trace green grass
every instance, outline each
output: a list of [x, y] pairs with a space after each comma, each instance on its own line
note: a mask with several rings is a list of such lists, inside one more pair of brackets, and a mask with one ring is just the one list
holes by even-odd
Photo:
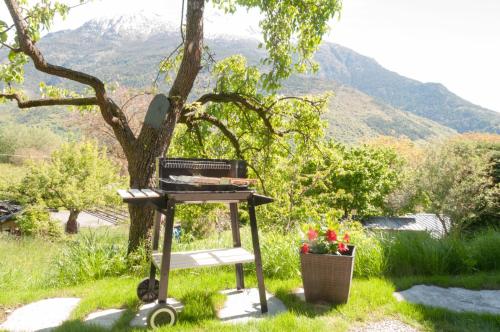
[[[388, 317], [401, 320], [420, 329], [428, 331], [498, 331], [500, 327], [500, 316], [454, 313], [441, 309], [434, 309], [418, 305], [397, 302], [391, 294], [396, 290], [405, 289], [419, 283], [440, 285], [444, 287], [459, 286], [474, 289], [500, 289], [500, 275], [496, 272], [487, 272], [455, 276], [420, 276], [365, 278], [354, 278], [349, 303], [345, 305], [320, 308], [304, 303], [291, 293], [302, 283], [293, 270], [282, 274], [268, 268], [266, 274], [266, 288], [280, 298], [288, 308], [288, 312], [277, 316], [245, 324], [225, 325], [217, 320], [216, 313], [225, 300], [218, 291], [234, 287], [235, 279], [232, 267], [193, 270], [173, 271], [171, 275], [169, 295], [181, 300], [186, 308], [180, 313], [178, 326], [162, 330], [167, 331], [313, 331], [345, 331], [354, 326]], [[54, 262], [68, 246], [68, 240], [53, 242], [28, 238], [20, 239], [2, 236], [0, 243], [0, 321], [4, 311], [38, 299], [56, 296], [75, 296], [83, 298], [69, 320], [57, 331], [103, 331], [89, 327], [81, 323], [85, 316], [98, 309], [115, 308], [126, 308], [126, 313], [114, 327], [113, 331], [130, 331], [128, 324], [140, 304], [135, 295], [135, 288], [141, 278], [137, 276], [116, 276], [87, 281], [76, 285], [62, 285], [56, 282], [49, 282], [53, 276]], [[262, 235], [264, 260], [280, 262], [279, 255], [288, 255], [283, 241], [277, 235]], [[188, 244], [174, 244], [176, 250], [188, 250], [206, 247], [218, 247], [231, 244], [230, 234], [224, 233]], [[98, 235], [106, 234], [107, 241], [126, 245], [126, 228], [114, 228], [109, 231], [97, 230]], [[256, 287], [253, 268], [250, 263], [245, 270], [247, 287]], [[248, 230], [244, 228], [242, 237], [247, 242], [249, 238]], [[278, 242], [278, 245], [265, 249], [270, 242]], [[283, 256], [284, 260], [292, 260], [287, 256]]]

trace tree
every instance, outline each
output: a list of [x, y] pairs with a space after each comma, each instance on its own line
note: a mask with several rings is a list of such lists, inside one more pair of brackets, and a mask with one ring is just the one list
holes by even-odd
[[[47, 62], [36, 43], [43, 29], [48, 30], [55, 14], [65, 16], [71, 8], [67, 5], [49, 0], [41, 0], [30, 7], [27, 0], [4, 0], [14, 23], [0, 22], [0, 41], [3, 47], [10, 49], [9, 62], [0, 69], [0, 79], [9, 86], [0, 97], [17, 102], [19, 108], [61, 105], [80, 107], [97, 107], [103, 119], [112, 129], [126, 156], [131, 188], [143, 188], [152, 186], [154, 171], [155, 158], [168, 152], [176, 127], [181, 123], [197, 132], [202, 123], [220, 131], [232, 144], [238, 156], [243, 155], [227, 118], [218, 117], [217, 108], [223, 108], [222, 116], [230, 110], [238, 110], [242, 113], [253, 116], [266, 127], [266, 134], [252, 130], [252, 135], [268, 142], [286, 133], [286, 129], [280, 129], [280, 120], [275, 120], [276, 110], [279, 116], [284, 108], [292, 106], [290, 99], [276, 98], [275, 94], [282, 80], [294, 73], [317, 68], [311, 59], [328, 27], [328, 21], [340, 11], [340, 0], [294, 0], [272, 1], [242, 0], [212, 0], [213, 4], [223, 9], [229, 14], [238, 6], [260, 9], [263, 17], [260, 23], [263, 34], [263, 44], [269, 55], [262, 61], [268, 71], [259, 77], [259, 89], [249, 96], [231, 83], [231, 68], [221, 71], [220, 79], [214, 90], [204, 94], [192, 103], [188, 100], [207, 53], [203, 40], [205, 0], [187, 0], [185, 32], [182, 36], [182, 42], [176, 50], [161, 63], [161, 70], [174, 78], [171, 82], [168, 93], [169, 109], [164, 118], [154, 123], [144, 123], [138, 134], [134, 134], [123, 111], [110, 97], [103, 81], [92, 75]], [[24, 65], [31, 60], [36, 69], [44, 73], [80, 83], [92, 90], [91, 95], [82, 96], [57, 88], [46, 89], [48, 98], [28, 100], [12, 85], [22, 83]], [[153, 215], [153, 210], [130, 205], [129, 209], [131, 220], [129, 240], [129, 252], [135, 249], [140, 243], [149, 241]], [[289, 117], [300, 116], [289, 109]], [[227, 78], [224, 73], [230, 74]]]
[[29, 171], [20, 185], [20, 192], [23, 197], [27, 197], [30, 204], [40, 200], [49, 207], [56, 208], [63, 207], [71, 211], [65, 228], [67, 233], [77, 233], [78, 229], [77, 219], [79, 214], [82, 210], [105, 204], [117, 203], [116, 189], [125, 182], [118, 175], [118, 167], [109, 160], [104, 149], [99, 149], [96, 144], [89, 142], [84, 143], [66, 143], [58, 150], [54, 151], [49, 162], [32, 163]]
[[[416, 176], [419, 192], [423, 197], [426, 208], [437, 216], [440, 220], [446, 233], [454, 232], [458, 233], [468, 228], [474, 223], [478, 221], [481, 216], [489, 211], [499, 211], [500, 184], [495, 183], [492, 173], [492, 162], [490, 153], [481, 153], [476, 143], [469, 141], [452, 140], [435, 148], [429, 152]], [[450, 219], [449, 223], [446, 219], [447, 215]]]

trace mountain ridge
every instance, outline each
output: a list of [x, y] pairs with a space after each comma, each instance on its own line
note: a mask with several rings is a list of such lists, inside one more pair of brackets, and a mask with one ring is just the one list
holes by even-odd
[[[323, 43], [315, 57], [322, 69], [314, 75], [295, 75], [284, 83], [283, 91], [306, 93], [319, 93], [328, 90], [336, 91], [326, 117], [330, 125], [329, 133], [340, 140], [351, 141], [378, 135], [407, 136], [412, 139], [426, 139], [451, 135], [457, 132], [474, 131], [500, 132], [500, 114], [477, 106], [455, 95], [438, 83], [422, 83], [385, 69], [374, 60], [337, 44]], [[44, 36], [39, 43], [48, 61], [93, 74], [108, 82], [116, 81], [125, 86], [142, 89], [148, 86], [156, 75], [156, 69], [160, 60], [174, 48], [180, 40], [178, 28], [170, 24], [158, 25], [147, 30], [141, 28], [146, 21], [141, 17], [136, 27], [133, 18], [127, 19], [90, 20], [77, 29], [57, 31]], [[258, 41], [250, 38], [245, 39], [216, 35], [207, 38], [207, 44], [219, 60], [235, 53], [234, 49], [248, 58], [250, 64], [257, 64], [266, 53], [257, 47]], [[43, 80], [50, 84], [61, 84], [63, 80], [42, 74], [31, 68], [27, 68], [27, 84], [31, 91], [39, 91], [35, 82]]]

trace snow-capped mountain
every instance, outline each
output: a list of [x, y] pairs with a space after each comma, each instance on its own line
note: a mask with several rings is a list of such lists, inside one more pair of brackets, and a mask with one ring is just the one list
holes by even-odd
[[105, 16], [91, 20], [85, 23], [80, 29], [85, 30], [98, 36], [105, 37], [122, 37], [136, 39], [134, 38], [144, 39], [154, 34], [172, 31], [176, 29], [173, 22], [169, 22], [157, 14], [141, 12], [132, 14], [112, 16]]
[[[93, 19], [82, 25], [79, 29], [100, 37], [136, 39], [144, 40], [156, 34], [168, 32], [180, 33], [180, 18], [176, 21], [170, 17], [161, 15], [156, 13], [142, 11], [137, 13], [116, 15], [112, 16], [108, 15]], [[260, 31], [258, 27], [258, 20], [247, 24], [242, 24], [238, 22], [236, 17], [226, 15], [221, 13], [217, 10], [208, 10], [204, 18], [205, 28], [204, 32], [206, 37], [212, 39], [216, 39], [220, 38], [229, 40], [246, 38], [255, 39], [260, 39]]]

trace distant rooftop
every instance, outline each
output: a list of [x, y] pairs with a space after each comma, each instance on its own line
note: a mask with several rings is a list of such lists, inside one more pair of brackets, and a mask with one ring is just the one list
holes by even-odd
[[[410, 214], [400, 217], [371, 217], [366, 219], [363, 223], [366, 228], [371, 229], [404, 231], [425, 231], [430, 233], [434, 237], [439, 238], [444, 236], [445, 232], [442, 223], [435, 214], [427, 213], [420, 213], [416, 214]], [[448, 226], [449, 223], [449, 218], [445, 217]]]

